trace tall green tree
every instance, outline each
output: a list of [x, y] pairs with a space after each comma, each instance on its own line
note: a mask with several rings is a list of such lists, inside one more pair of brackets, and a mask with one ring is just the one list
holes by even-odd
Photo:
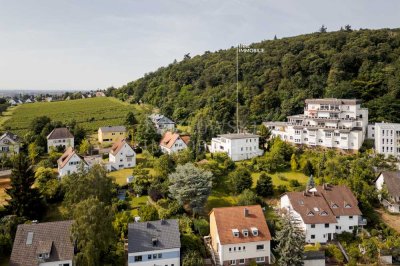
[[76, 204], [73, 211], [73, 218], [74, 220], [71, 231], [71, 239], [74, 244], [75, 242], [78, 251], [75, 256], [76, 264], [90, 266], [101, 265], [108, 252], [115, 243], [117, 236], [114, 230], [112, 223], [114, 219], [114, 214], [109, 206], [95, 197], [90, 197]]
[[170, 185], [169, 189], [171, 196], [184, 206], [189, 206], [195, 215], [200, 212], [204, 206], [211, 192], [212, 184], [212, 173], [208, 171], [203, 170], [196, 167], [192, 163], [188, 163], [184, 165], [178, 165], [175, 172], [170, 174], [169, 176]]
[[240, 167], [235, 170], [228, 175], [228, 180], [231, 191], [235, 193], [235, 194], [239, 194], [246, 189], [250, 189], [252, 185], [252, 179], [251, 174], [249, 170], [243, 167]]
[[82, 170], [77, 173], [74, 173], [70, 175], [63, 177], [62, 181], [65, 194], [63, 203], [67, 206], [71, 213], [75, 207], [74, 206], [80, 202], [90, 197], [94, 197], [100, 201], [108, 205], [110, 204], [114, 193], [113, 188], [114, 188], [112, 178], [108, 176], [106, 171], [103, 166], [99, 165], [95, 165], [87, 171]]
[[10, 181], [10, 187], [6, 189], [6, 193], [10, 198], [6, 200], [7, 202], [6, 209], [9, 213], [14, 214], [21, 217], [27, 217], [31, 219], [38, 219], [41, 215], [43, 211], [43, 201], [38, 189], [33, 187], [35, 180], [33, 168], [26, 157], [23, 153], [20, 153], [13, 158], [13, 166]]
[[256, 190], [257, 194], [263, 197], [273, 196], [274, 192], [274, 187], [273, 185], [271, 176], [268, 175], [263, 172], [264, 173], [261, 173], [259, 178], [257, 181]]
[[285, 215], [282, 220], [282, 225], [281, 229], [277, 232], [274, 240], [278, 243], [274, 251], [278, 253], [279, 258], [276, 265], [284, 266], [288, 265], [299, 266], [304, 265], [303, 259], [304, 255], [305, 236], [301, 228], [297, 226], [296, 221]]

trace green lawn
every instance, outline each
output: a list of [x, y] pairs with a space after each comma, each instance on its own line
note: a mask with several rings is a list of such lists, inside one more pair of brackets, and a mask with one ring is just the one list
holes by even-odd
[[[289, 181], [293, 179], [298, 181], [302, 184], [306, 184], [308, 177], [306, 176], [302, 173], [300, 172], [288, 171], [286, 172], [280, 172], [272, 174], [267, 174], [272, 177], [272, 181], [275, 186], [281, 185], [285, 185], [289, 187]], [[252, 174], [253, 180], [253, 187], [255, 187], [258, 179], [260, 175], [260, 173], [254, 173]], [[280, 179], [279, 176], [284, 176], [287, 180], [287, 181]]]
[[142, 206], [147, 204], [148, 198], [148, 196], [133, 197], [133, 195], [130, 202], [130, 208], [131, 206], [132, 210], [131, 212], [133, 216], [138, 216], [138, 207]]
[[7, 129], [22, 135], [26, 133], [32, 120], [36, 117], [45, 115], [54, 120], [65, 122], [75, 119], [81, 126], [90, 132], [95, 132], [99, 127], [107, 125], [119, 125], [123, 123], [127, 113], [130, 111], [135, 111], [139, 112], [147, 108], [143, 105], [133, 105], [123, 102], [111, 97], [99, 97], [92, 98], [54, 102], [40, 102], [29, 104], [25, 104], [10, 108], [0, 120], [0, 125], [3, 129]]
[[122, 186], [127, 184], [126, 180], [128, 176], [131, 176], [132, 174], [132, 168], [126, 168], [128, 169], [123, 169], [116, 171], [110, 172], [109, 175], [110, 176], [114, 178], [117, 184]]

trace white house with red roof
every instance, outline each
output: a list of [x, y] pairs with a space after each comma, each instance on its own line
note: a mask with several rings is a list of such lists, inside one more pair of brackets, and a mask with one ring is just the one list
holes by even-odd
[[220, 208], [214, 208], [210, 213], [210, 235], [211, 241], [210, 246], [215, 258], [215, 265], [248, 265], [253, 261], [260, 265], [266, 265], [271, 263], [271, 254], [270, 247], [271, 235], [265, 219], [264, 213], [259, 205], [253, 205], [251, 206], [240, 206]]
[[112, 170], [117, 170], [126, 168], [130, 168], [136, 166], [136, 153], [126, 140], [127, 139], [122, 139], [118, 141], [112, 146], [112, 147], [109, 153], [109, 163]]
[[362, 214], [358, 206], [358, 202], [356, 198], [348, 187], [342, 185], [336, 186], [325, 184], [322, 186], [318, 186], [305, 192], [288, 192], [281, 196], [280, 203], [281, 209], [290, 215], [293, 219], [297, 221], [297, 225], [304, 230], [306, 237], [305, 241], [308, 243], [325, 243], [334, 239], [335, 235], [344, 232], [351, 232], [359, 226], [366, 225], [366, 220], [362, 218]]
[[164, 135], [159, 144], [162, 152], [165, 153], [172, 154], [172, 153], [180, 151], [187, 148], [190, 141], [190, 136], [186, 135], [180, 135], [179, 133], [167, 131]]
[[83, 169], [88, 169], [89, 167], [85, 160], [79, 155], [76, 152], [72, 147], [69, 147], [64, 153], [57, 161], [58, 167], [59, 176], [62, 177], [79, 171], [80, 167], [83, 167]]

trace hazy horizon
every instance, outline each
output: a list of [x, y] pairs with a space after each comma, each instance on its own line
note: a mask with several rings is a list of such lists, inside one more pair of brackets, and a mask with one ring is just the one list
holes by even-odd
[[175, 59], [180, 61], [187, 52], [194, 56], [206, 52], [229, 48], [240, 43], [246, 44], [271, 39], [276, 35], [280, 38], [315, 32], [324, 24], [332, 32], [349, 23], [353, 29], [366, 28], [370, 29], [389, 28], [398, 28], [400, 24], [398, 13], [400, 9], [400, 1], [393, 0], [383, 1], [324, 1], [310, 0], [302, 2], [291, 0], [277, 2], [270, 0], [233, 1], [229, 0], [215, 2], [210, 0], [193, 2], [186, 0], [165, 1], [157, 0], [142, 2], [125, 0], [107, 1], [103, 0], [97, 1], [95, 5], [88, 1], [70, 1], [32, 0], [10, 1], [0, 0], [0, 30], [3, 40], [0, 45], [0, 90], [89, 90], [104, 89], [111, 86], [118, 87], [170, 63]]

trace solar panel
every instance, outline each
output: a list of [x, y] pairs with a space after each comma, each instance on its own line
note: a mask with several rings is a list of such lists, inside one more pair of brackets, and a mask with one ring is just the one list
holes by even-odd
[[31, 245], [33, 240], [33, 232], [28, 232], [26, 243], [27, 245]]

